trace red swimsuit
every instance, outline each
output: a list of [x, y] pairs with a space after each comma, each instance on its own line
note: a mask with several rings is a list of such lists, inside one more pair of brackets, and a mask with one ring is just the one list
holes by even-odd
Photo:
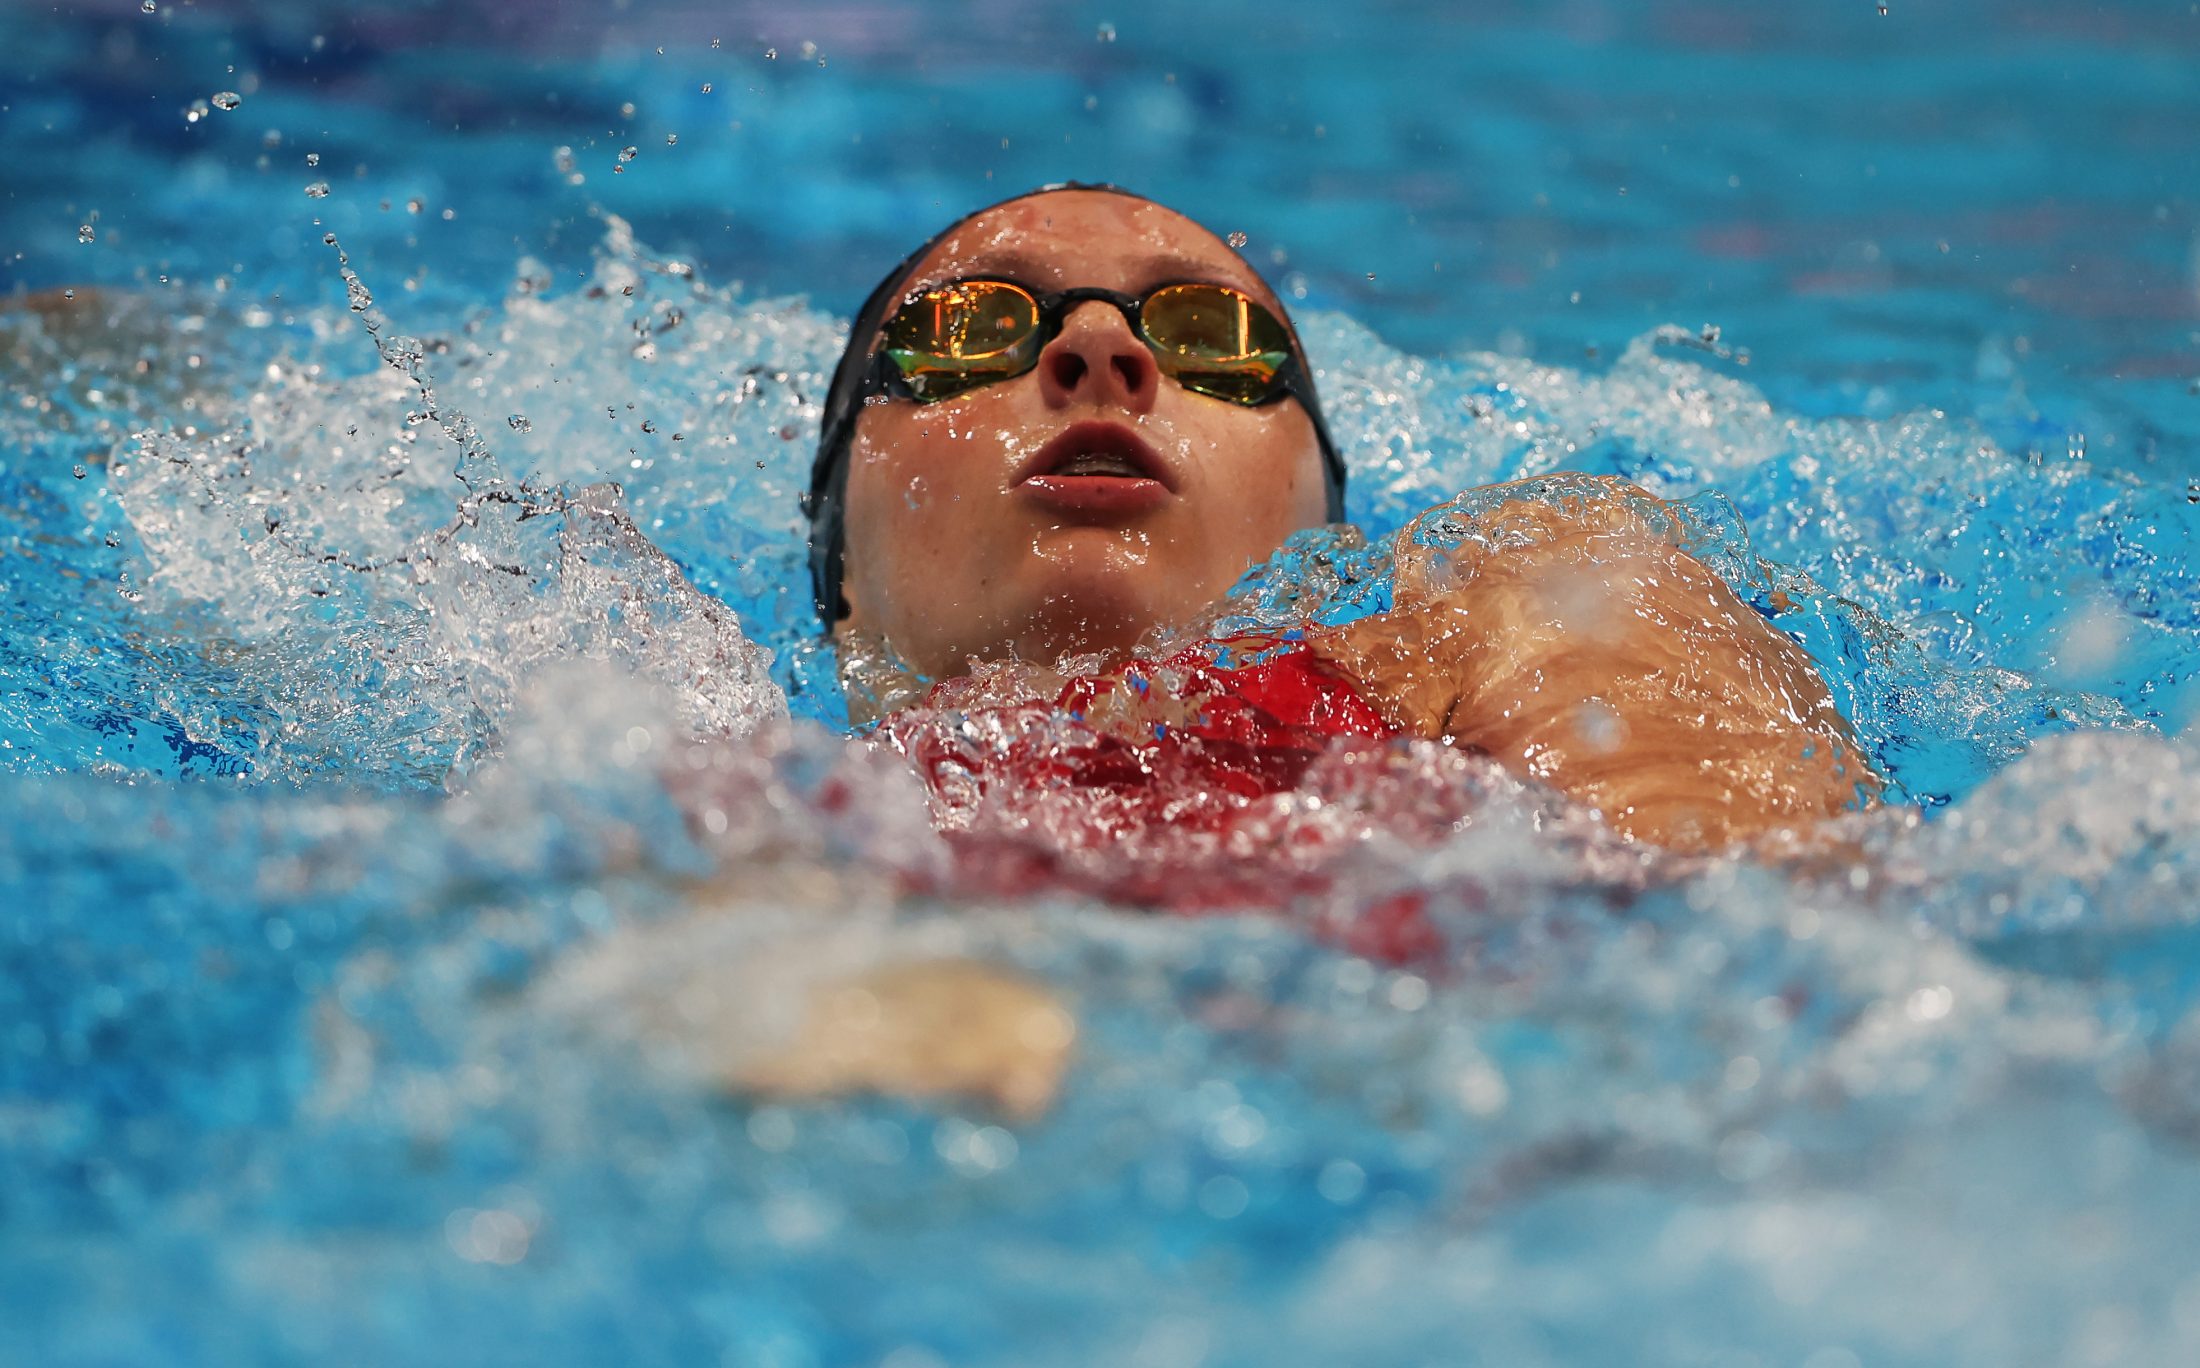
[[[1185, 911], [1287, 907], [1331, 889], [1333, 857], [1356, 843], [1366, 810], [1397, 789], [1390, 781], [1403, 758], [1388, 742], [1399, 735], [1349, 679], [1306, 647], [1297, 645], [1246, 666], [1219, 666], [1204, 648], [1069, 682], [1052, 700], [978, 701], [983, 685], [965, 680], [936, 686], [923, 705], [890, 718], [881, 734], [914, 764], [933, 796], [935, 818], [957, 849], [956, 882], [961, 891], [1025, 897], [1066, 888], [1141, 905]], [[1419, 949], [1423, 928], [1410, 945], [1367, 946], [1386, 957]], [[1112, 693], [1104, 726], [1087, 720], [1098, 702]], [[1157, 720], [1144, 721], [1139, 712], [1149, 692]], [[1318, 760], [1326, 764], [1321, 777], [1305, 783]]]
[[[920, 709], [898, 715], [885, 727], [889, 740], [916, 764], [943, 807], [944, 824], [955, 828], [954, 814], [995, 787], [1102, 790], [1118, 800], [1115, 827], [1137, 818], [1214, 827], [1245, 801], [1295, 789], [1313, 760], [1337, 737], [1385, 739], [1398, 734], [1346, 676], [1301, 645], [1249, 665], [1218, 666], [1204, 649], [1190, 649], [1161, 661], [1134, 660], [1111, 674], [1071, 679], [1050, 703], [955, 708], [959, 681], [934, 688]], [[1158, 684], [1157, 712], [1176, 702], [1198, 709], [1189, 720], [1140, 722], [1122, 707], [1106, 730], [1084, 723], [1097, 701], [1126, 687], [1141, 699]]]
[[[1518, 803], [1521, 785], [1483, 755], [1451, 746], [1408, 745], [1348, 677], [1301, 644], [1240, 667], [1216, 665], [1206, 647], [1068, 682], [1049, 700], [983, 678], [949, 681], [883, 724], [879, 734], [911, 762], [930, 790], [935, 824], [948, 838], [956, 858], [946, 886], [925, 883], [937, 895], [1030, 898], [1068, 891], [1177, 912], [1266, 910], [1283, 913], [1355, 953], [1393, 964], [1433, 965], [1450, 953], [1418, 875], [1399, 880], [1398, 845], [1431, 847], [1455, 836], [1493, 798]], [[1444, 905], [1461, 915], [1486, 913], [1487, 894], [1472, 877], [1445, 885]], [[1259, 639], [1213, 643], [1251, 653], [1274, 645]]]

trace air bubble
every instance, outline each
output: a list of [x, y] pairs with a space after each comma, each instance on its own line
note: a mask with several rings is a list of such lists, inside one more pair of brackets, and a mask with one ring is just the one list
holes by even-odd
[[77, 239], [80, 244], [89, 244], [94, 242], [96, 238], [96, 233], [94, 228], [90, 223], [80, 225], [77, 231]]
[[639, 154], [639, 150], [637, 146], [630, 145], [622, 148], [617, 157], [617, 161], [622, 165], [632, 162]]
[[330, 193], [330, 187], [327, 181], [315, 181], [304, 187], [304, 193], [311, 198], [326, 198]]
[[86, 466], [80, 463], [74, 465], [72, 471], [74, 478], [81, 480], [87, 478], [89, 472]]
[[705, 81], [700, 85], [700, 93], [707, 95], [712, 93], [714, 88], [713, 83]]
[[1226, 238], [1228, 245], [1234, 249], [1243, 249], [1249, 241], [1248, 235], [1242, 231], [1232, 231]]
[[676, 133], [668, 133], [666, 136], [666, 142], [667, 146], [677, 146], [679, 141], [679, 135]]
[[645, 420], [641, 424], [641, 430], [646, 434], [654, 434], [657, 430], [655, 423], [651, 420]]
[[1112, 43], [1116, 41], [1118, 36], [1115, 24], [1103, 21], [1098, 26], [1096, 33], [1097, 42], [1105, 43]]
[[146, 14], [152, 14], [156, 12], [157, 8], [156, 0], [142, 0], [141, 7], [141, 11]]
[[224, 111], [233, 111], [241, 105], [242, 100], [240, 95], [232, 91], [222, 91], [214, 94], [211, 98], [211, 103], [214, 108]]
[[318, 167], [321, 159], [319, 152], [308, 152], [305, 158], [306, 164], [310, 167]]
[[418, 214], [422, 212], [424, 207], [424, 201], [418, 197], [414, 197], [407, 200], [407, 209], [409, 213]]
[[778, 55], [775, 47], [768, 47], [764, 53], [765, 60], [776, 60]]
[[508, 425], [513, 431], [524, 434], [530, 432], [532, 427], [531, 421], [526, 415], [515, 413], [508, 416], [507, 421]]

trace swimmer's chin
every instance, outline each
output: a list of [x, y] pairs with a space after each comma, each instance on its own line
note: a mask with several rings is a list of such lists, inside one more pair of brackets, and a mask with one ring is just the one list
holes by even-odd
[[883, 633], [844, 625], [834, 636], [851, 723], [865, 726], [921, 701], [932, 684], [981, 672], [991, 666], [1030, 667], [1050, 675], [1083, 675], [1105, 670], [1135, 655], [1155, 653], [1156, 644], [1185, 630], [1174, 614], [1159, 614], [1142, 601], [1112, 602], [1090, 595], [1043, 598], [1028, 611], [998, 624], [997, 630], [933, 643], [928, 651], [908, 651]]

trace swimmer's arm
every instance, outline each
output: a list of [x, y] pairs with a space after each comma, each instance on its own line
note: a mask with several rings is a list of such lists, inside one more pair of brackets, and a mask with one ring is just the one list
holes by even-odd
[[1664, 503], [1622, 480], [1595, 480], [1556, 500], [1501, 501], [1472, 516], [1456, 552], [1434, 552], [1401, 535], [1396, 610], [1326, 638], [1319, 648], [1360, 679], [1409, 731], [1486, 750], [1505, 764], [1599, 809], [1615, 827], [1638, 838], [1684, 849], [1720, 848], [1846, 811], [1879, 783], [1808, 656], [1678, 545]]
[[1078, 1029], [1068, 1009], [1042, 985], [1014, 973], [966, 959], [895, 964], [813, 989], [795, 1037], [767, 1049], [736, 1052], [721, 1062], [721, 1083], [737, 1094], [802, 1100], [870, 1093], [913, 1101], [978, 1102], [1013, 1120], [1034, 1121], [1050, 1108], [1061, 1086]]

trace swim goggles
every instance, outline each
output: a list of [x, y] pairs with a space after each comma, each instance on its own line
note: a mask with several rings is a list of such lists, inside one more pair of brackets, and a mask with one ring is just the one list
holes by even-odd
[[910, 294], [884, 325], [863, 390], [867, 396], [883, 393], [925, 404], [943, 401], [1031, 372], [1074, 306], [1092, 300], [1115, 306], [1155, 357], [1161, 371], [1194, 392], [1252, 408], [1291, 394], [1312, 409], [1310, 379], [1287, 326], [1246, 291], [1206, 281], [1163, 283], [1138, 296], [1092, 286], [1045, 293], [1007, 279], [974, 278], [942, 283]]

